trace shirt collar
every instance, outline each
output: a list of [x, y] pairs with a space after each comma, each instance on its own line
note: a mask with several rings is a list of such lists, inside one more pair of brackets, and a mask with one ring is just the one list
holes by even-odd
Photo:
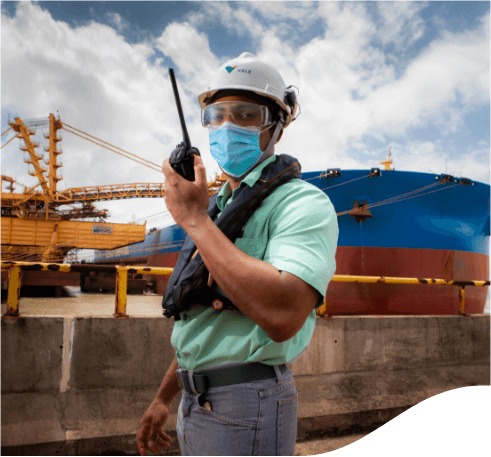
[[232, 194], [232, 201], [235, 193], [239, 190], [242, 185], [247, 185], [252, 188], [260, 177], [262, 172], [265, 167], [276, 160], [276, 156], [274, 154], [262, 162], [247, 174], [245, 178], [243, 178], [238, 188], [234, 191], [233, 195], [231, 192], [229, 183], [227, 182], [220, 190], [217, 197], [216, 202], [221, 213], [224, 210], [228, 200], [231, 194]]

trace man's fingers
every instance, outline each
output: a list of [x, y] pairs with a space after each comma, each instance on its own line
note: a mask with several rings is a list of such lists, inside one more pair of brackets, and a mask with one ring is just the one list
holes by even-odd
[[149, 441], [148, 445], [148, 449], [152, 452], [157, 454], [161, 452], [161, 448], [158, 446], [153, 442]]
[[170, 449], [171, 447], [170, 443], [168, 441], [161, 438], [159, 438], [157, 444], [158, 446], [166, 449]]
[[136, 437], [136, 443], [138, 451], [141, 456], [147, 456], [146, 449], [150, 450], [153, 453], [160, 453], [162, 449], [170, 449], [171, 447], [170, 443], [171, 437], [164, 432], [157, 426], [152, 426], [151, 431], [152, 432], [148, 433], [149, 428], [142, 428], [138, 430]]
[[146, 453], [144, 439], [139, 438], [139, 437], [137, 434], [136, 443], [138, 451], [141, 456], [145, 456], [147, 455]]
[[140, 424], [136, 435], [136, 443], [139, 454], [143, 456], [146, 456], [146, 445], [145, 447], [146, 436], [150, 427], [146, 424], [144, 425]]
[[149, 448], [157, 442], [160, 436], [161, 432], [161, 424], [157, 423], [152, 423], [150, 431], [148, 438]]
[[164, 432], [162, 431], [160, 431], [160, 437], [167, 441], [171, 441], [172, 438]]

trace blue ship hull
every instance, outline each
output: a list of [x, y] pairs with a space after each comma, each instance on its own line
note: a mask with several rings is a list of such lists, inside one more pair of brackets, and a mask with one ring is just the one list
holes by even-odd
[[[424, 173], [373, 169], [369, 170], [329, 170], [325, 172], [307, 172], [301, 177], [328, 194], [337, 212], [340, 231], [336, 259], [337, 265], [336, 274], [379, 276], [424, 277], [460, 280], [485, 280], [489, 279], [490, 185], [449, 176]], [[416, 286], [385, 287], [383, 293], [372, 285], [331, 283], [326, 296], [333, 314], [372, 313], [376, 314], [425, 313], [450, 314], [458, 312], [458, 302], [455, 298], [455, 288], [436, 286], [420, 289]], [[176, 225], [149, 233], [144, 242], [112, 251], [96, 252], [95, 262], [136, 262], [156, 266], [174, 267], [185, 233], [181, 228]], [[470, 310], [481, 313], [484, 306], [487, 289], [474, 287], [466, 291]], [[162, 294], [165, 289], [166, 280], [159, 277], [157, 291]], [[407, 296], [411, 296], [412, 306], [406, 306]], [[366, 203], [368, 208], [355, 208]]]

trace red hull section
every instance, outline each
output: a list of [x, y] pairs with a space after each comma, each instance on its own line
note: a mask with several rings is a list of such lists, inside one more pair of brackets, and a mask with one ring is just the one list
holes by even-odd
[[[489, 277], [489, 259], [487, 255], [462, 251], [398, 248], [362, 247], [354, 247], [338, 246], [336, 257], [337, 266], [336, 275], [385, 276], [411, 278], [434, 278], [458, 281], [485, 280]], [[326, 294], [327, 312], [333, 315], [386, 315], [413, 314], [446, 315], [459, 313], [459, 288], [454, 286], [350, 283], [331, 282]], [[488, 287], [467, 286], [465, 290], [466, 314], [482, 313], [485, 306]], [[179, 253], [170, 253], [149, 256], [147, 265], [174, 268]], [[169, 276], [158, 276], [156, 292], [164, 295]]]
[[[345, 275], [384, 276], [412, 278], [434, 278], [459, 281], [486, 280], [489, 276], [489, 257], [482, 254], [460, 251], [421, 249], [366, 247], [341, 247], [337, 249], [336, 259], [337, 263], [336, 274]], [[415, 314], [431, 314], [438, 315], [459, 314], [459, 287], [453, 286], [386, 284], [349, 283], [331, 282], [328, 288], [326, 299], [328, 313], [335, 315], [371, 314], [378, 315]], [[465, 291], [466, 314], [482, 313], [485, 306], [488, 287], [467, 286]]]
[[[172, 253], [150, 255], [148, 256], [147, 265], [154, 267], [163, 267], [174, 268], [178, 258], [179, 252], [174, 252]], [[156, 287], [155, 292], [162, 295], [164, 294], [170, 276], [157, 275], [152, 277], [155, 278], [156, 283]], [[149, 280], [150, 276], [149, 276], [145, 275], [144, 277]]]

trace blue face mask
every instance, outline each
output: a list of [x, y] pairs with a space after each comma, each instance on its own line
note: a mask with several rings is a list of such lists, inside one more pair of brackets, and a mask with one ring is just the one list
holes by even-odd
[[210, 129], [209, 135], [210, 145], [210, 151], [212, 156], [226, 174], [236, 178], [241, 177], [247, 173], [256, 163], [261, 156], [262, 152], [259, 145], [260, 129], [255, 129], [243, 128], [229, 122], [225, 122], [219, 127], [214, 129]]

